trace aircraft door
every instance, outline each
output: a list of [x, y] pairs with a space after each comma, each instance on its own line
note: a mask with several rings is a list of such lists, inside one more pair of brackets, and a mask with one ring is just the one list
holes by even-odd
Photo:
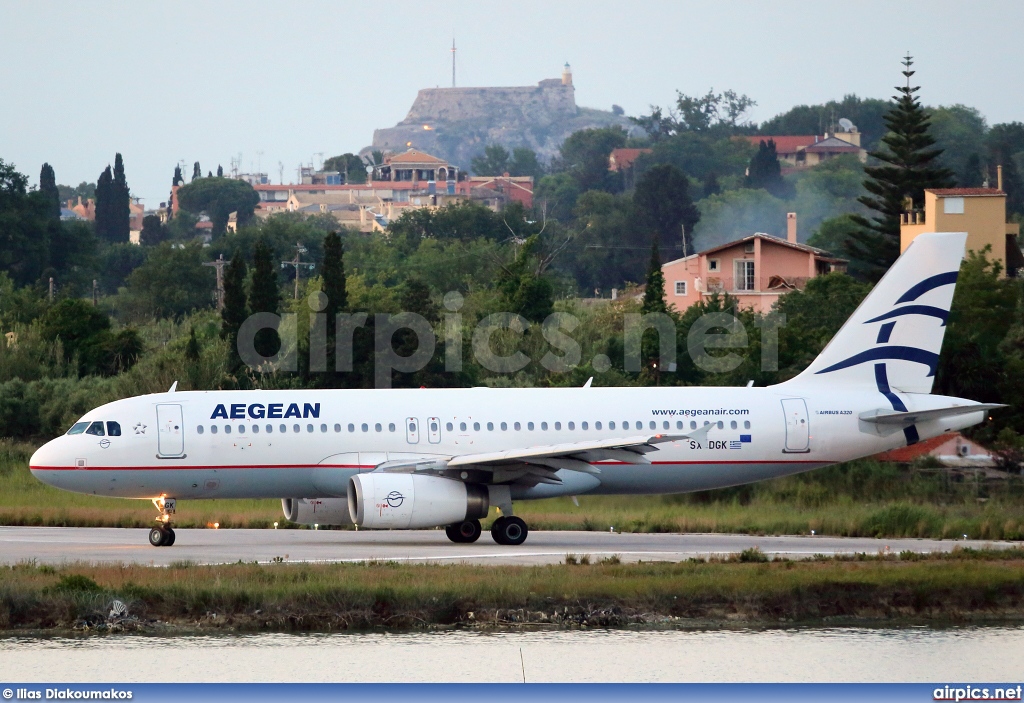
[[800, 398], [781, 400], [786, 422], [786, 439], [784, 452], [791, 453], [798, 453], [809, 452], [809, 426], [807, 409], [805, 401]]
[[166, 458], [184, 456], [183, 418], [181, 405], [175, 404], [158, 404], [156, 408], [157, 412], [158, 446], [159, 457]]
[[412, 417], [406, 419], [406, 430], [407, 442], [411, 444], [417, 444], [419, 441], [419, 423], [417, 418], [410, 418]]
[[428, 440], [430, 443], [437, 444], [441, 442], [441, 425], [439, 417], [428, 417]]

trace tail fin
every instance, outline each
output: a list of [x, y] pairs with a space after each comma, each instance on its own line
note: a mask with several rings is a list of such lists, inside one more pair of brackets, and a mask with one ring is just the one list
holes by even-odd
[[930, 393], [932, 387], [951, 303], [967, 237], [967, 233], [929, 233], [919, 235], [883, 277], [812, 364], [791, 382], [822, 381], [828, 384], [868, 385], [884, 393], [894, 390], [909, 393]]

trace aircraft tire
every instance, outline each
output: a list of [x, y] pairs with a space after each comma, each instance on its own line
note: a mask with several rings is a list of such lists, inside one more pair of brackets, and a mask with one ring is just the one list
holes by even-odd
[[149, 534], [149, 541], [152, 546], [157, 547], [165, 546], [168, 541], [167, 531], [163, 528], [159, 527], [153, 527]]
[[521, 518], [514, 516], [500, 517], [494, 522], [491, 529], [492, 537], [497, 544], [508, 546], [515, 546], [524, 543], [528, 535], [528, 528], [525, 522]]
[[462, 522], [449, 525], [445, 528], [446, 534], [451, 541], [455, 543], [473, 543], [480, 537], [482, 530], [479, 520], [467, 520]]
[[169, 526], [166, 530], [167, 535], [163, 546], [173, 546], [175, 542], [175, 531], [171, 528]]

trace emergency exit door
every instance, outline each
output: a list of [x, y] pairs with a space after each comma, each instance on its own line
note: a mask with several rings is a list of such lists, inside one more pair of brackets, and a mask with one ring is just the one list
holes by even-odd
[[406, 419], [406, 428], [407, 442], [411, 444], [415, 444], [419, 442], [419, 423], [417, 418], [410, 418], [412, 417]]
[[181, 457], [184, 453], [183, 418], [181, 404], [157, 404], [158, 451], [161, 458]]
[[800, 398], [781, 400], [786, 422], [786, 439], [784, 451], [788, 453], [798, 453], [809, 452], [809, 426], [807, 409], [805, 401]]

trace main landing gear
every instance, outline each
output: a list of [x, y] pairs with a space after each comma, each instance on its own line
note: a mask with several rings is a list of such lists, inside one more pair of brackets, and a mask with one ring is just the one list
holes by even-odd
[[448, 525], [445, 529], [447, 536], [452, 542], [459, 543], [471, 543], [476, 542], [482, 533], [482, 529], [479, 520], [474, 519]]
[[497, 544], [513, 546], [522, 544], [526, 539], [528, 535], [528, 528], [525, 522], [521, 518], [514, 516], [501, 516], [492, 524], [491, 531], [492, 537]]
[[176, 507], [176, 500], [172, 498], [161, 497], [152, 500], [155, 507], [160, 511], [160, 515], [156, 519], [158, 525], [152, 528], [149, 534], [149, 542], [153, 547], [172, 546], [175, 541], [175, 534], [170, 523], [171, 515], [175, 513]]

